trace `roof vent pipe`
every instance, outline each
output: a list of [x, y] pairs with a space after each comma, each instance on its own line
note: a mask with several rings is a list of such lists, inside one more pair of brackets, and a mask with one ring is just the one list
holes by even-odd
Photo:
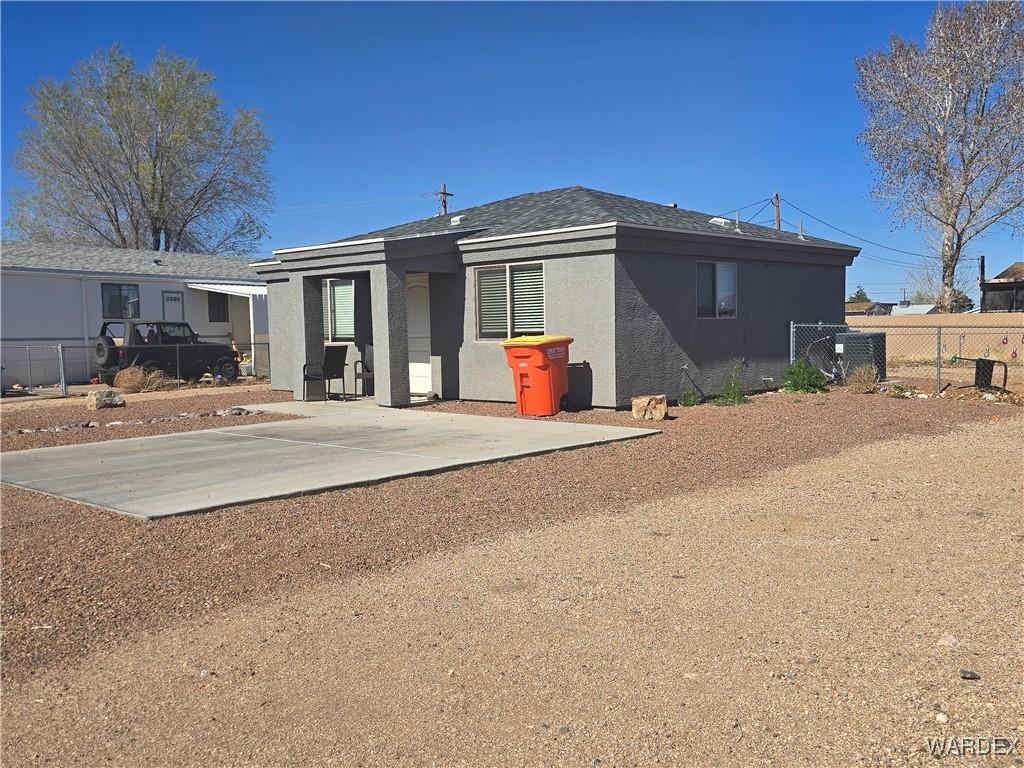
[[805, 238], [803, 230], [803, 223], [802, 218], [799, 223], [799, 231], [798, 235], [799, 239], [804, 240]]
[[461, 223], [462, 217], [460, 214], [459, 216], [455, 216], [450, 219], [450, 225], [455, 226], [459, 225]]
[[735, 227], [734, 231], [741, 234], [740, 223], [740, 215], [738, 211], [736, 212]]

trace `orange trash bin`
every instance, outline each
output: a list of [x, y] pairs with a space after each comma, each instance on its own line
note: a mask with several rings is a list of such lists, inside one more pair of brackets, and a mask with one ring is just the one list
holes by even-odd
[[560, 413], [563, 398], [568, 392], [568, 346], [574, 341], [570, 336], [520, 336], [503, 341], [507, 362], [513, 373], [517, 411], [521, 415], [548, 416]]

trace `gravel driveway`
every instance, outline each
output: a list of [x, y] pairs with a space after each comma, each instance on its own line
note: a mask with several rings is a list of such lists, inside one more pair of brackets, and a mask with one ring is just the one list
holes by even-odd
[[[469, 470], [435, 497], [422, 477], [374, 507], [380, 526], [331, 526], [329, 509], [339, 516], [343, 495], [327, 494], [286, 508], [335, 544], [318, 549], [291, 539], [284, 514], [230, 536], [228, 525], [192, 543], [191, 565], [200, 573], [214, 560], [238, 565], [222, 582], [253, 582], [253, 572], [289, 568], [281, 548], [302, 551], [306, 584], [228, 609], [198, 610], [186, 572], [163, 574], [177, 599], [194, 607], [160, 632], [123, 638], [74, 663], [38, 667], [34, 676], [9, 684], [4, 700], [3, 764], [251, 765], [369, 764], [514, 765], [934, 765], [924, 746], [926, 736], [1021, 736], [1022, 498], [1024, 421], [1007, 408], [963, 428], [922, 430], [885, 442], [870, 442], [864, 418], [827, 433], [857, 438], [809, 443], [808, 418], [826, 421], [864, 400], [852, 397], [816, 412], [780, 401], [766, 413], [751, 405], [730, 424], [747, 448], [754, 445], [742, 424], [760, 436], [764, 455], [780, 455], [779, 433], [795, 460], [725, 468], [742, 458], [733, 453], [707, 467], [689, 494], [667, 476], [655, 482], [639, 462], [604, 480], [609, 454], [642, 447], [628, 444], [571, 452], [580, 484], [559, 473], [555, 493], [526, 502], [513, 486], [541, 469], [531, 460], [504, 465], [500, 487], [488, 482], [494, 466]], [[100, 619], [124, 596], [97, 591], [94, 577], [61, 579], [51, 557], [34, 557], [28, 569], [25, 522], [15, 521], [14, 592], [27, 609], [25, 580], [63, 583], [34, 588], [56, 600], [31, 605], [32, 627], [14, 620], [12, 637], [57, 638], [74, 618], [57, 610], [62, 590], [101, 601], [87, 613]], [[391, 533], [399, 550], [408, 518], [429, 520], [419, 535], [450, 536], [450, 495], [478, 505], [456, 521], [492, 535], [460, 548], [421, 546], [434, 551], [396, 568], [369, 541]], [[126, 550], [115, 525], [104, 530], [119, 541], [111, 548], [84, 546], [100, 562], [150, 584], [144, 551]], [[539, 517], [544, 526], [472, 526], [496, 507], [506, 519], [542, 501], [551, 509], [574, 504], [575, 512]], [[697, 439], [675, 457], [678, 477], [686, 478], [709, 457]], [[93, 519], [66, 534], [74, 559], [82, 536], [101, 532]], [[363, 569], [347, 562], [357, 557], [352, 539], [363, 541]], [[173, 526], [174, 539], [194, 540], [188, 525]], [[213, 587], [201, 590], [209, 604], [225, 594]], [[961, 680], [961, 667], [979, 672], [981, 680]], [[44, 514], [67, 520], [58, 504]]]

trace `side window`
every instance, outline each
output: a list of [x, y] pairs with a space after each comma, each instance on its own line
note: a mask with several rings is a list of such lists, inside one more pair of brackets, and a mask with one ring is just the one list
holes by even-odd
[[545, 326], [544, 273], [542, 263], [491, 266], [476, 268], [477, 332], [478, 339], [501, 339], [523, 335], [543, 335]]
[[131, 319], [140, 317], [139, 289], [137, 284], [121, 284], [101, 283], [101, 292], [103, 314], [104, 318], [119, 319]]
[[213, 292], [207, 292], [208, 302], [208, 318], [209, 322], [229, 322], [229, 296], [225, 294]]
[[345, 341], [355, 339], [355, 329], [354, 282], [350, 279], [330, 279], [323, 282], [323, 311], [324, 337], [325, 341]]
[[543, 335], [545, 314], [543, 268], [540, 264], [510, 266], [511, 300], [510, 316], [511, 320], [510, 336], [531, 335]]
[[189, 329], [187, 325], [171, 323], [162, 325], [163, 343], [178, 345], [192, 343], [193, 339]]
[[707, 262], [697, 262], [696, 267], [696, 309], [698, 318], [735, 318], [737, 314], [737, 265], [733, 263]]
[[476, 273], [477, 313], [478, 339], [504, 339], [508, 337], [508, 300], [507, 269], [503, 266], [497, 267], [477, 268]]

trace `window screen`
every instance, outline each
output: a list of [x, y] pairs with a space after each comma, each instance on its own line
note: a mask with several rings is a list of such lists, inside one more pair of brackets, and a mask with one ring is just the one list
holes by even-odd
[[510, 266], [511, 292], [511, 336], [538, 334], [544, 334], [544, 317], [545, 311], [544, 298], [543, 267], [539, 264]]
[[209, 322], [229, 322], [229, 298], [227, 294], [211, 292], [207, 292], [208, 300], [208, 318]]
[[332, 279], [323, 281], [322, 296], [324, 339], [330, 341], [340, 341], [354, 339], [354, 282], [350, 279]]
[[139, 289], [137, 285], [131, 284], [116, 284], [102, 283], [101, 292], [104, 318], [127, 319], [140, 317]]
[[718, 317], [737, 317], [737, 269], [735, 264], [719, 263], [717, 267], [716, 280], [716, 304]]
[[478, 336], [482, 339], [503, 339], [508, 337], [508, 306], [507, 271], [505, 266], [476, 269], [478, 329]]
[[334, 325], [334, 331], [332, 335], [335, 340], [354, 339], [354, 286], [352, 280], [335, 280], [330, 283]]

